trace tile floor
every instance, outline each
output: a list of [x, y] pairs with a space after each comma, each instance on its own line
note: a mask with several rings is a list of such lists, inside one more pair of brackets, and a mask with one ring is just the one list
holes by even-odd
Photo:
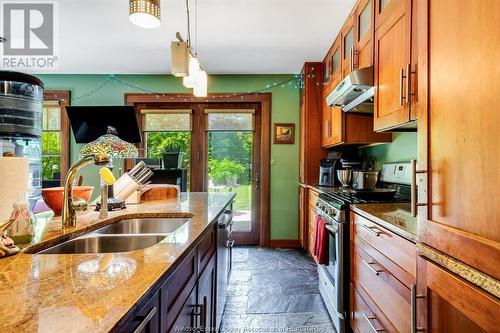
[[316, 265], [310, 257], [301, 251], [252, 247], [235, 247], [233, 253], [233, 270], [229, 285], [228, 296], [220, 332], [336, 332], [319, 293]]

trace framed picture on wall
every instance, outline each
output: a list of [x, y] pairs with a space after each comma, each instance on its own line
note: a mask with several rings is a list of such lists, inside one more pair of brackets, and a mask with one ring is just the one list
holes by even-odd
[[275, 123], [274, 126], [274, 144], [294, 144], [295, 124], [291, 123]]

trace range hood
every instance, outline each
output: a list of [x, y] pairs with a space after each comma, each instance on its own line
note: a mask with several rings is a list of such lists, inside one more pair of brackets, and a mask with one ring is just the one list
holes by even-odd
[[327, 96], [326, 101], [329, 106], [336, 106], [341, 108], [345, 112], [373, 113], [373, 98], [374, 94], [373, 77], [374, 79], [373, 72], [374, 67], [370, 66], [353, 71]]

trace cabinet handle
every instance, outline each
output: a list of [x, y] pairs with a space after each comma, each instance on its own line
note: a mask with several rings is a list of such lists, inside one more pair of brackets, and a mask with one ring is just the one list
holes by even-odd
[[354, 57], [354, 46], [352, 46], [350, 52], [350, 71], [351, 73], [354, 69], [354, 61], [353, 63]]
[[363, 312], [363, 316], [367, 322], [368, 322], [371, 329], [375, 332], [381, 332], [385, 330], [383, 328], [377, 329], [375, 328], [371, 322], [371, 320], [373, 320], [377, 318], [373, 315], [369, 316], [364, 313]]
[[376, 236], [379, 237], [382, 232], [377, 228], [373, 226], [368, 226], [364, 224], [360, 223], [359, 225], [360, 225], [365, 229]]
[[418, 327], [417, 324], [417, 299], [421, 299], [425, 296], [421, 294], [417, 294], [416, 288], [416, 284], [411, 284], [411, 333], [415, 333], [425, 331], [422, 327]]
[[134, 333], [138, 333], [142, 331], [146, 326], [151, 319], [156, 313], [157, 312], [157, 308], [156, 306], [152, 308], [144, 318], [137, 328], [134, 331]]
[[403, 85], [403, 81], [405, 77], [404, 73], [404, 69], [402, 67], [400, 70], [400, 102], [399, 106], [403, 106], [403, 102], [405, 98], [403, 95], [403, 90], [404, 92]]
[[376, 275], [379, 275], [380, 272], [384, 272], [383, 271], [382, 269], [378, 269], [378, 270], [373, 268], [371, 265], [376, 264], [376, 262], [371, 262], [369, 263], [362, 259], [361, 261]]
[[412, 101], [410, 99], [412, 95], [416, 95], [415, 94], [411, 92], [411, 76], [412, 74], [416, 74], [416, 72], [412, 71], [411, 70], [411, 64], [407, 64], [406, 75], [407, 83], [406, 102], [409, 103]]
[[425, 206], [428, 204], [424, 203], [418, 203], [418, 201], [417, 194], [418, 196], [417, 187], [417, 180], [416, 178], [417, 174], [425, 173], [427, 171], [423, 170], [417, 170], [416, 166], [417, 162], [416, 160], [411, 160], [411, 169], [412, 167], [411, 174], [411, 216], [416, 218], [417, 214], [417, 207], [420, 206]]

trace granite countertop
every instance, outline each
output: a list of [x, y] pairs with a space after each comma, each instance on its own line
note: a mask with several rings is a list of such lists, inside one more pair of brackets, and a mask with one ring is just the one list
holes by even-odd
[[350, 207], [352, 211], [374, 222], [413, 242], [417, 242], [418, 234], [418, 225], [417, 218], [411, 216], [409, 203], [381, 203], [379, 204], [359, 204], [351, 205]]
[[[0, 332], [24, 331], [51, 332], [60, 331], [83, 332], [108, 332], [190, 246], [215, 219], [222, 210], [234, 197], [234, 193], [181, 193], [180, 197], [161, 201], [153, 201], [137, 205], [128, 205], [126, 209], [109, 213], [109, 218], [102, 220], [98, 219], [99, 212], [90, 211], [78, 216], [78, 224], [76, 228], [61, 230], [61, 218], [50, 218], [37, 221], [34, 243], [15, 256], [0, 259], [0, 298], [3, 304], [0, 308]], [[189, 217], [189, 221], [159, 243], [149, 248], [128, 252], [112, 254], [28, 254], [32, 251], [42, 249], [121, 219], [136, 217]]]

